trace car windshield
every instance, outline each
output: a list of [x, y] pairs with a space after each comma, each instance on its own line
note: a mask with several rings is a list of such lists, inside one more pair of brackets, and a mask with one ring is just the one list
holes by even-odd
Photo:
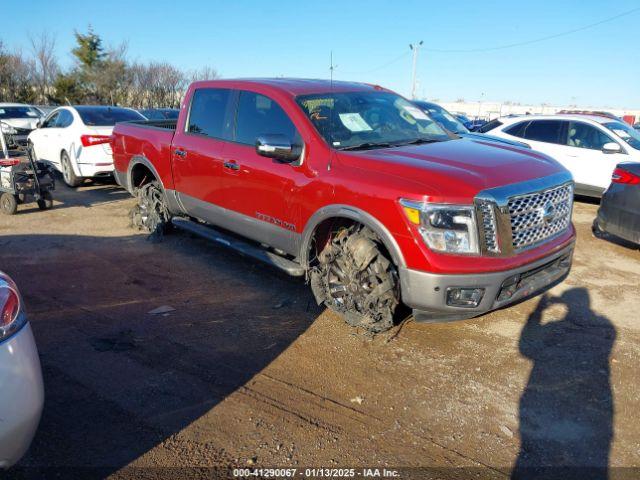
[[633, 148], [640, 150], [640, 132], [625, 123], [621, 122], [610, 122], [608, 123], [602, 124], [609, 129]]
[[124, 108], [112, 107], [88, 107], [80, 106], [76, 108], [84, 124], [88, 126], [113, 126], [118, 122], [137, 120], [145, 120], [145, 117], [136, 111]]
[[407, 144], [450, 140], [449, 136], [443, 129], [418, 107], [398, 95], [388, 92], [366, 92], [328, 93], [298, 96], [296, 101], [328, 144], [337, 149], [355, 149], [378, 148]]
[[417, 101], [416, 104], [426, 112], [428, 113], [430, 117], [440, 124], [441, 126], [454, 133], [459, 134], [468, 133], [469, 131], [461, 121], [441, 106], [428, 102], [423, 102]]
[[41, 116], [40, 112], [35, 109], [31, 107], [25, 106], [0, 106], [0, 119], [36, 119]]

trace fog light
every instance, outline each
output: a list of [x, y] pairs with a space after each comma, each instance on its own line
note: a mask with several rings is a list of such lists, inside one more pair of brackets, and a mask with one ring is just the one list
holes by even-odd
[[478, 306], [482, 300], [485, 290], [484, 288], [453, 288], [447, 288], [447, 305], [451, 306], [473, 308]]

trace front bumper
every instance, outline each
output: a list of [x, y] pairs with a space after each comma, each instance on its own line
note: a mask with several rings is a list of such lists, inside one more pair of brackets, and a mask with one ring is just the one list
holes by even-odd
[[[511, 270], [496, 272], [455, 275], [437, 274], [403, 268], [399, 270], [403, 303], [413, 309], [416, 322], [442, 322], [468, 319], [505, 306], [520, 300], [543, 292], [564, 279], [570, 271], [575, 242], [573, 242], [558, 252], [536, 261]], [[484, 288], [484, 294], [478, 306], [471, 308], [447, 305], [447, 288]], [[504, 281], [513, 282], [514, 276], [518, 279], [508, 292]]]
[[0, 469], [7, 468], [14, 464], [22, 457], [29, 447], [39, 423], [44, 401], [44, 390], [40, 364], [31, 326], [27, 323], [22, 329], [0, 344]]

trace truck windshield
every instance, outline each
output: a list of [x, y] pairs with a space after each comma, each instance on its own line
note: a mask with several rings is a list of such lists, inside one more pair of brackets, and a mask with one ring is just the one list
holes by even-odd
[[377, 92], [362, 92], [328, 93], [298, 96], [296, 100], [315, 127], [329, 145], [337, 149], [354, 149], [377, 148], [416, 143], [450, 140], [450, 136], [422, 110], [396, 94], [376, 91]]
[[636, 149], [640, 150], [640, 132], [625, 123], [621, 122], [610, 122], [603, 125], [611, 130], [619, 137], [632, 147]]

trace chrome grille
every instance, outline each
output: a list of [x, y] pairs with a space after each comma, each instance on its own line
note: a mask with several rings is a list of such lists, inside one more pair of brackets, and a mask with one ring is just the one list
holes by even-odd
[[494, 205], [489, 202], [482, 202], [479, 204], [479, 208], [481, 215], [481, 233], [483, 237], [485, 247], [489, 252], [496, 253], [500, 251], [498, 239], [497, 228]]
[[570, 183], [542, 191], [509, 198], [508, 206], [511, 224], [513, 248], [517, 251], [541, 242], [565, 230], [570, 225], [573, 199], [573, 185]]

